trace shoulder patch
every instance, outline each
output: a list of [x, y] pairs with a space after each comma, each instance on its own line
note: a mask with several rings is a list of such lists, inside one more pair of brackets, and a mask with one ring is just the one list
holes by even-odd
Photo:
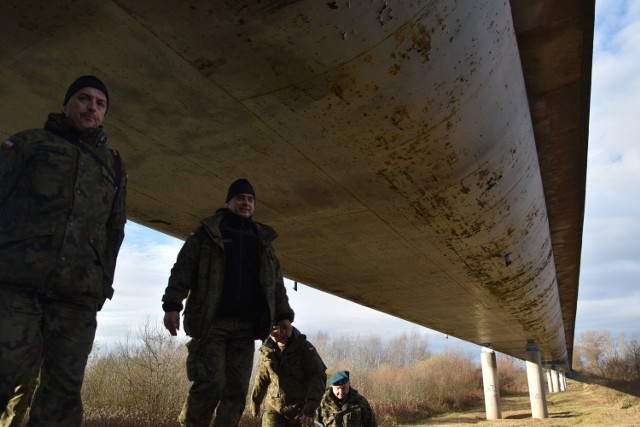
[[2, 150], [7, 151], [11, 149], [15, 144], [15, 143], [8, 139], [7, 140], [3, 142], [1, 146]]
[[314, 352], [316, 351], [314, 347], [313, 346], [309, 346], [308, 350], [310, 351], [308, 352]]

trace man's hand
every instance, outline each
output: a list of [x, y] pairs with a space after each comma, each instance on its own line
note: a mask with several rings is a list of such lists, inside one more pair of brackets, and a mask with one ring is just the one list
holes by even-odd
[[300, 423], [304, 426], [309, 426], [313, 425], [314, 422], [314, 418], [303, 414], [299, 418]]
[[180, 315], [179, 311], [171, 311], [165, 312], [164, 319], [164, 324], [165, 328], [169, 331], [172, 336], [176, 336], [177, 332], [180, 328]]

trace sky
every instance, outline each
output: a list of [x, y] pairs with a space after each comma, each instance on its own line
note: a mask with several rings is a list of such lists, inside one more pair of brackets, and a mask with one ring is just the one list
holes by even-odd
[[[602, 0], [596, 2], [596, 10], [586, 197], [581, 266], [575, 337], [588, 330], [609, 331], [613, 334], [640, 332], [640, 218], [640, 143], [636, 140], [640, 132], [640, 120], [637, 116], [640, 108], [640, 2], [636, 0], [623, 1]], [[183, 242], [129, 221], [126, 228], [126, 237], [119, 256], [114, 286], [117, 293], [99, 314], [96, 340], [103, 349], [128, 337], [134, 338], [144, 322], [160, 323], [163, 315], [160, 301], [171, 269]], [[307, 335], [322, 330], [362, 336], [396, 334], [416, 331], [428, 335], [432, 351], [437, 352], [452, 348], [481, 352], [479, 347], [428, 329], [298, 284], [298, 291], [292, 290], [292, 282], [286, 280], [290, 302], [297, 314], [295, 325]], [[259, 203], [255, 214], [259, 219]], [[332, 307], [330, 315], [325, 308]]]

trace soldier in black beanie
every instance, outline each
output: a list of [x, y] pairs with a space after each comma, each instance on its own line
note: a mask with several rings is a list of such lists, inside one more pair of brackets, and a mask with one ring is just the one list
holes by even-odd
[[[62, 111], [49, 114], [44, 126], [16, 133], [0, 144], [0, 313], [0, 408], [14, 409], [31, 405], [28, 425], [81, 426], [83, 416], [81, 390], [86, 366], [97, 328], [96, 314], [113, 295], [113, 281], [117, 258], [123, 238], [126, 219], [126, 172], [119, 151], [109, 148], [103, 123], [109, 103], [109, 93], [105, 84], [95, 76], [85, 75], [73, 80], [64, 96]], [[0, 419], [0, 425], [19, 421], [9, 419], [9, 410]], [[39, 386], [34, 387], [39, 373]], [[35, 389], [33, 399], [28, 395]]]
[[180, 326], [180, 313], [185, 297], [184, 326], [186, 334], [192, 338], [188, 343], [187, 374], [192, 384], [179, 418], [181, 426], [208, 426], [215, 412], [214, 426], [236, 427], [244, 409], [252, 370], [256, 339], [263, 341], [274, 327], [277, 336], [291, 337], [294, 313], [289, 305], [279, 263], [271, 244], [278, 234], [269, 226], [253, 221], [256, 197], [255, 190], [248, 180], [241, 178], [230, 184], [225, 201], [228, 207], [220, 209], [212, 216], [204, 219], [186, 241], [178, 256], [163, 297], [164, 325], [175, 336]]

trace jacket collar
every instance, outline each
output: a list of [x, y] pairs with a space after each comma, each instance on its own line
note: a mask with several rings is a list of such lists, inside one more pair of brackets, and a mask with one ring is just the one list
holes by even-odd
[[73, 142], [81, 142], [100, 148], [106, 144], [107, 138], [106, 133], [102, 127], [81, 130], [71, 126], [66, 122], [64, 114], [60, 113], [50, 113], [44, 127], [47, 130]]
[[[207, 230], [213, 238], [221, 238], [220, 229], [220, 223], [225, 216], [230, 215], [235, 215], [227, 208], [219, 208], [213, 216], [208, 217], [201, 221], [201, 223]], [[277, 232], [269, 226], [249, 219], [255, 226], [259, 240], [266, 244], [269, 244], [277, 238]]]

